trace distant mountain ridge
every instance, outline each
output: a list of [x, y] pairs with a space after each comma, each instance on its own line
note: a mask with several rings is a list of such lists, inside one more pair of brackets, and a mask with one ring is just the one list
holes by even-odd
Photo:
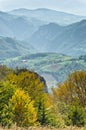
[[[78, 56], [82, 54], [86, 54], [86, 17], [84, 16], [79, 16], [62, 12], [57, 11], [43, 8], [39, 9], [32, 10], [26, 9], [19, 9], [8, 12], [0, 12], [0, 36], [3, 37], [4, 37], [2, 41], [1, 39], [0, 45], [1, 43], [1, 49], [3, 45], [3, 53], [1, 52], [2, 57], [9, 57], [9, 59], [12, 55], [12, 51], [8, 51], [8, 53], [5, 54], [5, 53], [4, 48], [6, 51], [6, 47], [8, 44], [7, 50], [9, 49], [10, 50], [13, 49], [13, 53], [14, 52], [16, 57], [18, 53], [18, 56], [22, 54], [23, 53], [19, 54], [19, 53], [23, 48], [20, 47], [20, 50], [19, 47], [14, 51], [13, 47], [13, 44], [20, 46], [19, 43], [21, 40], [21, 43], [25, 43], [23, 45], [25, 44], [24, 50], [25, 48], [27, 53], [29, 48], [30, 50], [31, 48], [31, 47], [38, 51], [36, 52], [54, 52], [62, 54], [64, 54], [72, 56]], [[11, 43], [12, 44], [9, 44], [8, 43], [5, 38], [6, 38], [7, 37], [13, 39]], [[8, 54], [9, 53], [9, 56], [5, 56]], [[12, 47], [11, 49], [10, 49], [10, 45]], [[33, 54], [33, 50], [32, 48], [32, 52]], [[25, 50], [21, 51], [24, 52]], [[4, 56], [3, 56], [4, 54], [6, 55]]]
[[31, 10], [29, 9], [19, 8], [21, 9], [16, 9], [9, 12], [11, 14], [22, 16], [24, 16], [29, 17], [27, 16], [32, 17], [33, 17], [38, 19], [44, 21], [44, 20], [48, 22], [53, 22], [57, 23], [61, 25], [65, 25], [73, 23], [81, 20], [86, 18], [86, 16], [80, 16], [72, 14], [67, 13], [54, 10], [51, 9], [41, 8]]
[[24, 16], [19, 16], [10, 14], [6, 12], [2, 12], [1, 10], [0, 15], [0, 36], [12, 37], [13, 39], [14, 37], [17, 38], [19, 40], [23, 40], [29, 38], [32, 34], [34, 32], [42, 25], [46, 23], [44, 22], [42, 22], [42, 21], [35, 18], [29, 17], [28, 18]]
[[[47, 25], [45, 25], [39, 28], [39, 30], [35, 32], [32, 36], [32, 38], [31, 38], [29, 43], [35, 47], [37, 46], [38, 51], [43, 52], [53, 52], [62, 53], [67, 55], [76, 56], [83, 54], [86, 54], [86, 20], [82, 20], [82, 21], [66, 26], [60, 26], [54, 23], [51, 23]], [[43, 46], [41, 49], [41, 42]]]

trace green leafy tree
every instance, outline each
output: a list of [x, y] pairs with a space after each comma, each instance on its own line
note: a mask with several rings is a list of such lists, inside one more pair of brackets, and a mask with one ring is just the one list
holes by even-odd
[[52, 127], [52, 126], [58, 128], [63, 128], [65, 125], [64, 120], [61, 115], [61, 112], [60, 114], [55, 104], [53, 102], [52, 104], [51, 96], [49, 95], [44, 94], [43, 97], [40, 97], [38, 102], [37, 105], [38, 105], [37, 108], [38, 112], [37, 110], [37, 120], [40, 124], [45, 126], [46, 125]]
[[68, 116], [67, 117], [66, 124], [69, 125], [73, 125], [74, 126], [75, 125], [79, 127], [82, 126], [86, 125], [86, 114], [84, 109], [82, 108], [84, 107], [78, 106], [69, 106]]
[[16, 89], [15, 86], [14, 86], [10, 84], [8, 83], [10, 82], [3, 82], [5, 83], [0, 83], [0, 122], [3, 126], [7, 125], [7, 122], [10, 122], [8, 124], [10, 125], [11, 124], [10, 117], [12, 113], [10, 114], [7, 113], [6, 115], [6, 113], [9, 100], [10, 100], [10, 97], [11, 99]]

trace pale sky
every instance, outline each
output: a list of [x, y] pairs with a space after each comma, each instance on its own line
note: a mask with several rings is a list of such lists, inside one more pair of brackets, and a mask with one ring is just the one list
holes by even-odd
[[67, 12], [76, 14], [81, 15], [85, 15], [86, 17], [86, 0], [0, 0], [0, 10], [3, 11], [14, 10], [12, 9], [23, 8], [31, 9], [42, 8], [48, 8], [53, 9], [59, 11]]

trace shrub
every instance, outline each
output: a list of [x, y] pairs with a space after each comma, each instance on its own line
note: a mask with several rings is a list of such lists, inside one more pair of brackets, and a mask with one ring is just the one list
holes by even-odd
[[72, 125], [75, 126], [73, 125], [79, 126], [77, 127], [84, 126], [86, 123], [86, 114], [84, 108], [80, 106], [71, 106], [69, 109], [69, 110], [66, 122], [67, 125]]

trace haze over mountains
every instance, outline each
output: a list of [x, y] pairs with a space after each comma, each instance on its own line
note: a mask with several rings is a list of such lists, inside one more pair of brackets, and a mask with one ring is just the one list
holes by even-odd
[[21, 56], [27, 54], [34, 53], [34, 48], [30, 45], [26, 45], [28, 44], [22, 41], [17, 40], [7, 37], [0, 37], [0, 60], [3, 60], [4, 58], [4, 60], [8, 58], [13, 58], [19, 56]]
[[49, 22], [54, 22], [60, 24], [61, 25], [65, 25], [73, 23], [81, 20], [85, 18], [86, 18], [85, 16], [80, 16], [66, 13], [62, 12], [49, 9], [44, 8], [40, 8], [32, 10], [22, 8], [20, 9], [16, 9], [12, 11], [8, 12], [11, 14], [21, 16], [31, 17], [36, 18], [40, 20], [45, 21], [51, 23]]
[[[81, 60], [77, 57], [79, 57], [82, 55], [86, 55], [86, 17], [84, 16], [80, 16], [66, 13], [48, 9], [43, 9], [45, 8], [32, 10], [26, 9], [21, 9], [23, 8], [19, 9], [13, 10], [9, 12], [0, 12], [0, 55], [1, 55], [0, 59], [0, 63], [5, 64], [11, 67], [24, 67], [32, 69], [36, 71], [45, 77], [48, 81], [49, 82], [53, 80], [54, 81], [55, 79], [55, 83], [58, 81], [62, 81], [66, 76], [64, 75], [68, 75], [71, 71], [79, 69], [86, 69], [86, 65], [85, 67], [86, 62], [85, 60]], [[66, 73], [65, 70], [70, 70]], [[52, 69], [50, 69], [54, 67], [55, 71]], [[62, 66], [59, 69], [58, 66]]]
[[[84, 54], [86, 54], [86, 20], [82, 20], [82, 21], [69, 25], [64, 27], [65, 26], [60, 26], [54, 23], [51, 23], [47, 25], [42, 26], [33, 34], [31, 39], [30, 40], [30, 44], [34, 45], [35, 49], [37, 45], [38, 52], [39, 51], [44, 52], [48, 51], [46, 52], [56, 52], [61, 53], [72, 56], [78, 56]], [[41, 47], [41, 42], [43, 45], [42, 49]]]
[[30, 37], [32, 33], [38, 29], [38, 27], [42, 25], [42, 22], [41, 21], [34, 18], [27, 18], [24, 16], [19, 16], [8, 14], [9, 13], [0, 12], [0, 31], [1, 29], [0, 34], [2, 36], [14, 37], [21, 40], [28, 38], [29, 38], [29, 35]]
[[[24, 9], [20, 8], [22, 9], [17, 9], [6, 13], [4, 12], [0, 12], [0, 36], [6, 37], [10, 37], [14, 39], [26, 41], [28, 45], [30, 44], [34, 47], [36, 51], [41, 52], [54, 52], [61, 53], [73, 56], [81, 55], [86, 53], [86, 37], [85, 39], [86, 31], [86, 20], [82, 20], [86, 18], [85, 16], [79, 16], [75, 15], [48, 9], [43, 9], [45, 8], [32, 10], [26, 9]], [[41, 44], [43, 45], [41, 48]], [[74, 23], [75, 22], [77, 23]], [[72, 25], [69, 25], [70, 24]]]

